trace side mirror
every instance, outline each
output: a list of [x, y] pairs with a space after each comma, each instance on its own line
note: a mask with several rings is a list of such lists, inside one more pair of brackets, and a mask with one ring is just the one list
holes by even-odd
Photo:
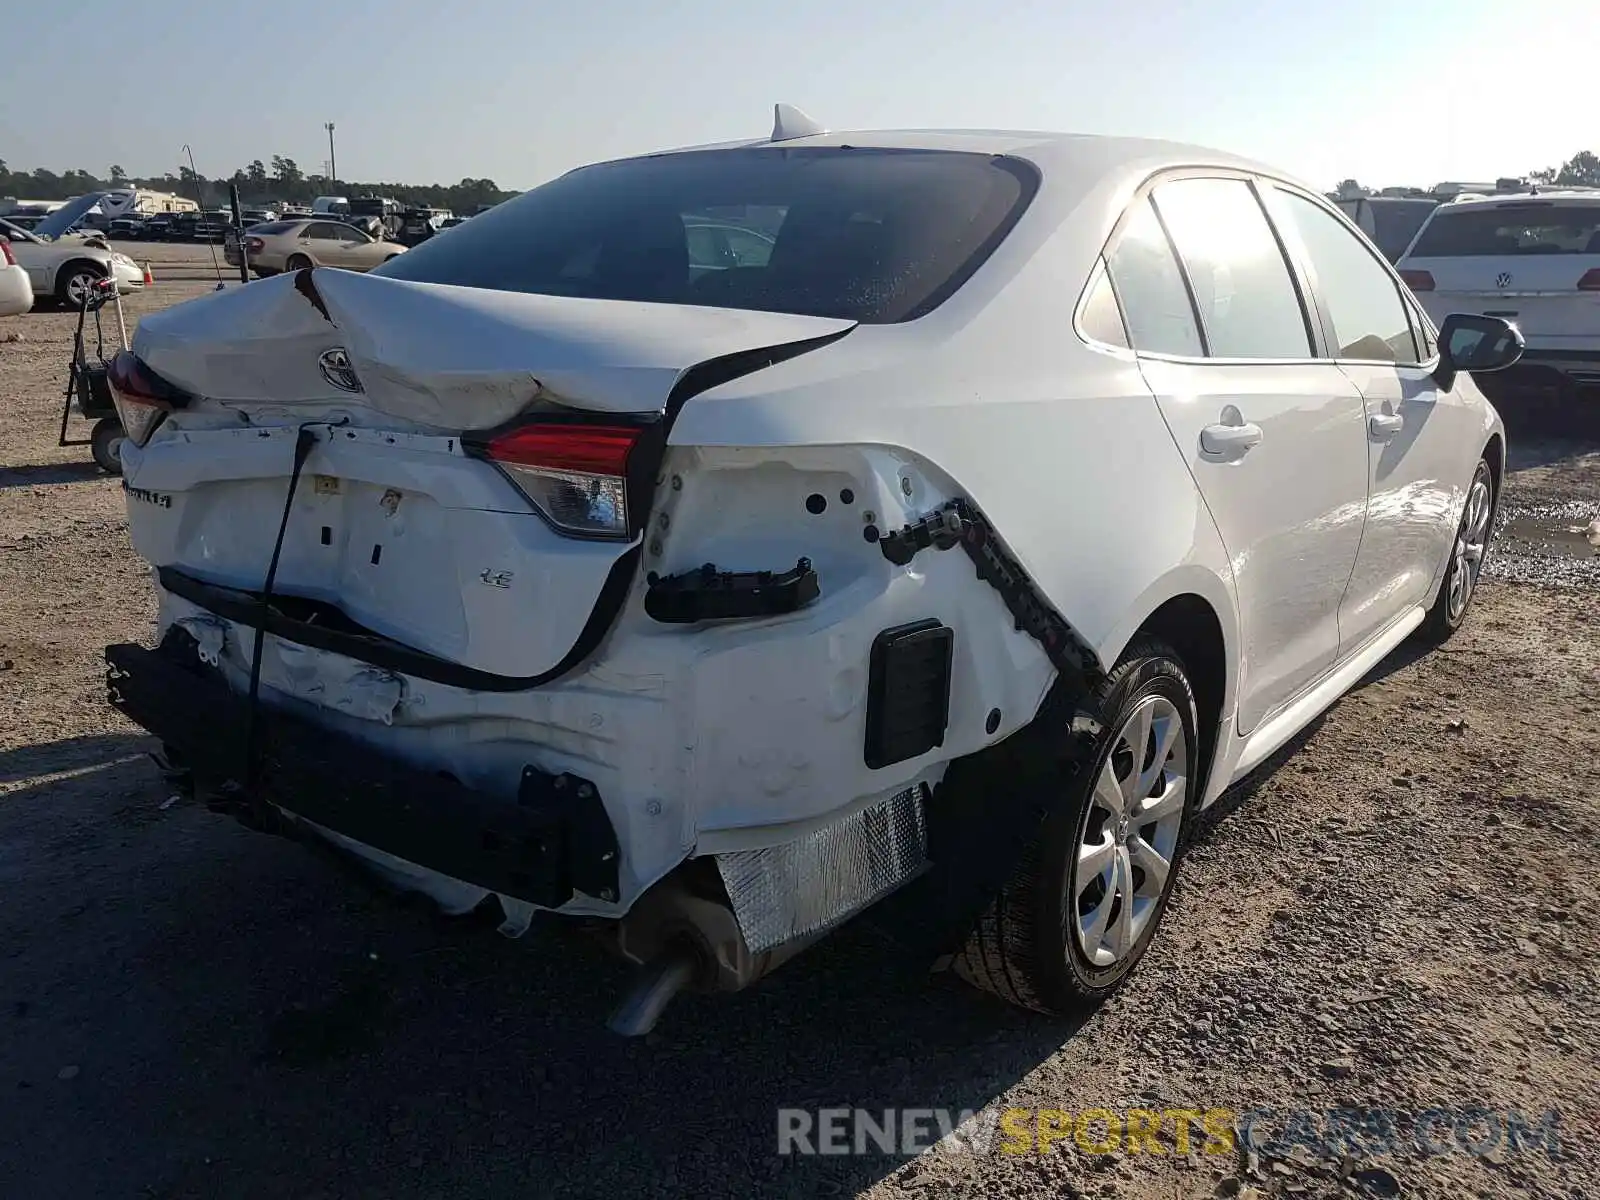
[[1445, 318], [1438, 335], [1439, 361], [1434, 376], [1442, 389], [1449, 390], [1459, 372], [1491, 372], [1506, 369], [1519, 361], [1525, 348], [1525, 339], [1517, 327], [1503, 318], [1474, 314], [1452, 313]]

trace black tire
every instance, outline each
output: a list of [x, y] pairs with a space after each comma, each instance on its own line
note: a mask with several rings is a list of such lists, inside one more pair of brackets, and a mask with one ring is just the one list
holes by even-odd
[[[1493, 474], [1486, 460], [1480, 459], [1475, 469], [1450, 553], [1449, 561], [1436, 598], [1416, 635], [1425, 644], [1440, 644], [1449, 639], [1464, 622], [1477, 592], [1483, 566], [1492, 542], [1498, 499]], [[1482, 518], [1481, 552], [1474, 565], [1462, 552], [1463, 543], [1467, 540], [1475, 520], [1474, 496], [1479, 488], [1486, 489], [1487, 496]], [[1465, 581], [1465, 598], [1457, 609], [1454, 600], [1458, 583], [1463, 577]]]
[[106, 271], [96, 263], [79, 260], [66, 263], [58, 273], [56, 283], [56, 298], [65, 307], [76, 309], [82, 306], [74, 294], [82, 295], [77, 289], [86, 282], [89, 287], [106, 277]]
[[314, 266], [310, 259], [304, 255], [298, 254], [294, 254], [287, 260], [285, 269], [290, 272], [297, 271]]
[[121, 475], [120, 447], [126, 436], [120, 421], [108, 416], [97, 422], [91, 432], [90, 450], [95, 463], [109, 474]]
[[[1096, 693], [1103, 726], [1092, 759], [1068, 780], [1010, 882], [985, 914], [952, 966], [964, 980], [1017, 1006], [1054, 1015], [1065, 1015], [1094, 1007], [1120, 987], [1145, 954], [1164, 916], [1188, 839], [1199, 794], [1197, 714], [1193, 691], [1175, 651], [1155, 639], [1137, 638]], [[1186, 791], [1166, 878], [1130, 951], [1108, 966], [1098, 966], [1085, 955], [1075, 931], [1080, 890], [1074, 878], [1079, 848], [1096, 807], [1092, 798], [1095, 782], [1115, 752], [1126, 753], [1118, 744], [1123, 723], [1153, 695], [1170, 702], [1181, 723]]]

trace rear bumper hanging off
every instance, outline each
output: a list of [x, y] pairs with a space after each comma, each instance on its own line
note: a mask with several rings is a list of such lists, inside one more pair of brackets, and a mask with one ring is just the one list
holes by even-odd
[[[610, 902], [619, 895], [619, 850], [616, 834], [597, 789], [590, 781], [526, 766], [515, 801], [488, 794], [382, 753], [353, 738], [286, 713], [262, 707], [256, 717], [254, 785], [244, 804], [285, 812], [429, 870], [545, 908], [560, 908], [580, 892]], [[196, 668], [192, 644], [184, 655], [177, 646], [154, 650], [124, 643], [107, 647], [109, 703], [178, 753], [199, 778], [225, 788], [244, 779], [246, 704], [216, 673]]]

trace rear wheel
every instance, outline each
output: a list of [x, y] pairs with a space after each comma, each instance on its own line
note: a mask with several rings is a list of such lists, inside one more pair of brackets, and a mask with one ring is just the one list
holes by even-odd
[[1137, 639], [1098, 692], [1104, 727], [1093, 758], [1051, 801], [1051, 812], [1016, 873], [979, 924], [953, 966], [964, 979], [1019, 1006], [1057, 1015], [1093, 1006], [1116, 990], [1143, 957], [1164, 914], [1185, 845], [1198, 779], [1197, 717], [1193, 692], [1175, 652], [1153, 639]]
[[1475, 594], [1491, 538], [1495, 503], [1494, 479], [1487, 461], [1480, 459], [1469, 487], [1445, 574], [1438, 595], [1418, 633], [1424, 640], [1439, 643], [1449, 638], [1462, 624]]
[[303, 255], [298, 254], [290, 256], [286, 264], [286, 271], [297, 271], [311, 267], [314, 265], [310, 259]]
[[92, 430], [90, 448], [93, 459], [101, 468], [111, 474], [121, 474], [120, 452], [126, 436], [120, 421], [109, 416], [98, 421]]

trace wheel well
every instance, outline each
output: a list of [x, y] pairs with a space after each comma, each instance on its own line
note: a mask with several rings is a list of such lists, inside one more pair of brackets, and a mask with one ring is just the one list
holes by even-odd
[[1211, 605], [1199, 595], [1185, 594], [1164, 602], [1141, 626], [1140, 632], [1161, 640], [1177, 652], [1195, 694], [1200, 736], [1199, 758], [1201, 785], [1193, 794], [1202, 796], [1216, 749], [1227, 685], [1226, 651], [1221, 625]]
[[1505, 464], [1505, 448], [1501, 436], [1497, 433], [1491, 436], [1482, 453], [1490, 468], [1496, 501], [1500, 493]]
[[76, 268], [85, 267], [103, 277], [107, 274], [107, 268], [103, 265], [92, 260], [79, 258], [69, 260], [58, 269], [56, 280], [56, 286], [58, 290], [64, 281]]

